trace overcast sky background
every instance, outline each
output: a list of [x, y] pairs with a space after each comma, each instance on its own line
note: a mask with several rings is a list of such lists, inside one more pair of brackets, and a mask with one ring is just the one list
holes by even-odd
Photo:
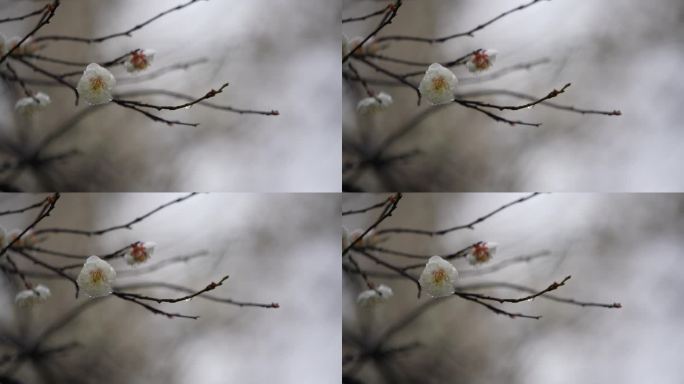
[[[172, 320], [152, 314], [137, 306], [112, 298], [91, 308], [53, 338], [52, 343], [77, 341], [81, 346], [50, 361], [50, 366], [71, 382], [132, 383], [181, 383], [198, 382], [212, 384], [235, 382], [258, 384], [275, 380], [282, 383], [340, 383], [340, 275], [337, 254], [339, 246], [339, 197], [334, 195], [301, 195], [212, 194], [198, 196], [162, 211], [128, 231], [119, 231], [100, 237], [51, 236], [42, 247], [69, 252], [105, 254], [137, 240], [158, 242], [153, 262], [206, 249], [210, 256], [170, 267], [139, 277], [125, 277], [126, 271], [118, 275], [117, 284], [160, 281], [199, 289], [227, 274], [231, 277], [212, 293], [217, 296], [282, 305], [280, 309], [236, 308], [198, 299], [185, 303], [166, 305], [164, 309], [201, 316], [199, 320]], [[178, 196], [169, 194], [141, 195], [98, 194], [94, 195], [63, 195], [52, 215], [40, 227], [100, 228], [126, 222]], [[30, 338], [86, 298], [74, 301], [72, 285], [52, 280], [36, 280], [51, 287], [53, 297], [34, 311], [35, 316], [29, 317], [12, 304], [16, 288], [8, 286], [3, 277], [0, 293], [0, 329], [14, 333], [23, 328]], [[0, 211], [38, 200], [36, 196], [0, 195]], [[1, 225], [8, 229], [27, 225], [34, 215], [3, 217]], [[20, 375], [26, 382], [38, 382], [27, 365]], [[153, 289], [146, 292], [157, 296], [178, 297], [175, 293]], [[111, 262], [118, 271], [131, 270], [122, 259]], [[22, 261], [22, 265], [31, 271], [36, 269]]]
[[[540, 289], [568, 275], [573, 276], [556, 294], [581, 300], [624, 304], [622, 309], [581, 308], [538, 299], [531, 302], [506, 306], [511, 310], [544, 316], [539, 320], [512, 319], [496, 315], [479, 306], [456, 299], [438, 305], [398, 336], [393, 345], [419, 341], [422, 346], [401, 356], [393, 365], [395, 372], [407, 383], [439, 383], [447, 380], [474, 383], [498, 382], [559, 384], [568, 382], [589, 383], [617, 382], [638, 384], [645, 380], [661, 383], [677, 383], [681, 380], [680, 357], [684, 347], [684, 339], [679, 331], [684, 315], [679, 305], [684, 282], [679, 273], [684, 245], [681, 234], [684, 229], [684, 197], [679, 194], [645, 195], [550, 194], [540, 196], [498, 214], [470, 231], [464, 231], [441, 237], [393, 236], [383, 247], [421, 254], [444, 254], [481, 240], [499, 242], [496, 261], [544, 250], [552, 251], [552, 256], [480, 277], [463, 277], [461, 283], [501, 281], [520, 284]], [[396, 212], [379, 228], [398, 227], [440, 229], [469, 222], [520, 196], [516, 194], [410, 194], [404, 196]], [[394, 288], [395, 297], [374, 311], [363, 312], [353, 303], [359, 287], [344, 278], [343, 310], [345, 327], [358, 332], [361, 324], [368, 328], [369, 335], [377, 335], [400, 317], [430, 299], [415, 300], [415, 286], [410, 282], [375, 279]], [[347, 196], [343, 199], [343, 209], [359, 208], [384, 199], [384, 195]], [[342, 224], [351, 229], [369, 225], [376, 215], [346, 216]], [[384, 383], [375, 370], [367, 367], [362, 376], [367, 384]], [[505, 290], [488, 291], [503, 297], [518, 297], [518, 293]], [[455, 263], [463, 276], [470, 267], [464, 260]], [[381, 270], [372, 262], [366, 266], [371, 270]]]
[[[118, 92], [159, 88], [200, 96], [226, 82], [232, 84], [212, 102], [250, 109], [281, 111], [281, 116], [273, 117], [235, 115], [197, 106], [189, 110], [164, 113], [166, 117], [201, 123], [200, 127], [171, 127], [153, 122], [143, 116], [112, 105], [89, 117], [53, 151], [77, 148], [84, 154], [50, 170], [57, 190], [94, 191], [167, 191], [190, 190], [231, 191], [338, 191], [340, 166], [340, 113], [341, 93], [338, 28], [330, 27], [339, 21], [339, 5], [307, 0], [255, 0], [213, 1], [200, 2], [160, 19], [128, 38], [113, 39], [98, 45], [55, 43], [44, 51], [45, 55], [80, 61], [106, 61], [136, 48], [156, 49], [155, 68], [206, 57], [210, 62], [184, 71], [171, 73], [144, 84], [119, 85]], [[131, 0], [106, 1], [64, 0], [54, 20], [40, 34], [97, 36], [125, 30], [165, 10], [185, 2], [178, 0], [135, 1]], [[45, 89], [54, 103], [31, 126], [19, 125], [10, 112], [16, 99], [4, 89], [0, 98], [5, 99], [0, 128], [12, 137], [19, 135], [30, 143], [44, 136], [46, 131], [84, 107], [74, 108], [70, 90]], [[32, 22], [4, 24], [0, 30], [7, 36], [28, 32]], [[0, 12], [17, 14], [36, 7], [29, 1], [10, 7], [8, 2], [0, 2]], [[40, 189], [32, 176], [20, 179], [24, 190]], [[147, 99], [157, 103], [170, 104], [169, 98]], [[119, 78], [126, 74], [122, 67], [113, 72]]]
[[[513, 126], [494, 122], [482, 114], [455, 105], [430, 117], [392, 153], [420, 149], [424, 154], [395, 166], [388, 172], [395, 180], [393, 187], [381, 183], [377, 176], [368, 176], [359, 183], [367, 190], [438, 191], [524, 191], [528, 190], [583, 191], [681, 191], [684, 185], [679, 175], [684, 156], [680, 112], [684, 89], [677, 80], [683, 59], [684, 3], [675, 1], [646, 2], [635, 0], [580, 1], [555, 0], [539, 3], [525, 10], [512, 14], [468, 38], [457, 39], [444, 44], [395, 43], [385, 51], [386, 55], [418, 61], [438, 61], [452, 59], [477, 48], [493, 48], [499, 51], [495, 69], [548, 57], [551, 63], [479, 85], [462, 85], [460, 90], [505, 89], [541, 96], [568, 83], [573, 84], [556, 102], [586, 108], [623, 111], [622, 117], [582, 116], [540, 107], [505, 115], [543, 124], [541, 128]], [[395, 20], [380, 35], [441, 36], [467, 30], [525, 1], [476, 1], [407, 0]], [[351, 138], [365, 132], [367, 143], [385, 137], [428, 106], [415, 107], [415, 93], [409, 89], [386, 88], [395, 100], [395, 105], [385, 113], [372, 119], [359, 118], [353, 109], [360, 96], [345, 86], [344, 129]], [[378, 2], [345, 0], [343, 15], [359, 15], [378, 6]], [[342, 31], [350, 37], [371, 32], [374, 22], [345, 24]], [[512, 98], [496, 97], [487, 100], [503, 104], [516, 103]], [[461, 80], [472, 76], [464, 68], [456, 68], [455, 73]], [[382, 77], [371, 70], [368, 77]]]

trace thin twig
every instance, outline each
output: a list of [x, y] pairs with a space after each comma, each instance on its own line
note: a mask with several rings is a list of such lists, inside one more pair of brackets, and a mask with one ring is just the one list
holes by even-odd
[[200, 1], [209, 1], [207, 0], [192, 0], [188, 2], [177, 6], [162, 12], [151, 18], [125, 31], [99, 37], [91, 38], [87, 38], [75, 36], [64, 36], [58, 35], [46, 36], [42, 36], [35, 39], [37, 41], [65, 41], [78, 42], [90, 44], [95, 43], [100, 43], [112, 39], [120, 37], [131, 37], [133, 32], [135, 32], [141, 29], [155, 21], [173, 12], [180, 10]]
[[36, 230], [35, 234], [43, 234], [47, 233], [56, 234], [68, 234], [88, 236], [99, 236], [109, 232], [125, 229], [132, 230], [132, 226], [144, 220], [158, 212], [168, 207], [179, 203], [198, 195], [198, 193], [194, 192], [184, 196], [165, 203], [141, 216], [134, 219], [124, 224], [114, 226], [98, 230], [85, 230], [61, 228], [51, 228]]

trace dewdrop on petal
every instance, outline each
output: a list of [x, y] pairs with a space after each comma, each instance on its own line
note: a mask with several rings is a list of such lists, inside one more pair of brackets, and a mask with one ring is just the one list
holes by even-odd
[[471, 265], [475, 265], [485, 263], [491, 260], [491, 258], [495, 255], [498, 245], [497, 243], [491, 242], [481, 242], [476, 244], [469, 250], [467, 255], [467, 259]]
[[455, 283], [458, 277], [458, 273], [455, 267], [450, 263], [439, 256], [432, 256], [428, 261], [420, 276], [419, 281], [422, 290], [426, 292], [431, 296], [435, 298], [449, 296], [455, 292]]
[[466, 63], [467, 69], [471, 72], [479, 72], [484, 71], [492, 67], [496, 59], [498, 52], [492, 49], [487, 49], [483, 50], [479, 50], [473, 53]]
[[116, 272], [111, 265], [97, 256], [90, 256], [86, 261], [81, 270], [77, 278], [77, 282], [80, 289], [88, 295], [89, 297], [94, 298], [106, 296], [112, 293], [112, 284], [116, 277]]
[[130, 73], [138, 72], [143, 71], [149, 68], [153, 61], [157, 51], [150, 49], [135, 50], [127, 59], [124, 64], [126, 70]]
[[454, 101], [455, 97], [454, 93], [458, 80], [454, 73], [447, 68], [438, 63], [434, 63], [429, 67], [420, 83], [419, 88], [421, 95], [431, 103], [436, 105], [448, 103]]
[[36, 304], [43, 302], [47, 300], [51, 297], [51, 293], [50, 289], [43, 285], [39, 285], [34, 288], [21, 291], [15, 296], [15, 303], [20, 307], [26, 308], [31, 307]]
[[151, 242], [139, 242], [132, 245], [126, 253], [125, 258], [126, 262], [130, 265], [140, 264], [148, 261], [154, 252], [157, 243]]
[[385, 285], [381, 284], [376, 289], [372, 289], [366, 290], [360, 293], [357, 298], [357, 303], [361, 306], [367, 307], [373, 305], [389, 300], [393, 295], [393, 290], [389, 287]]
[[359, 102], [357, 105], [357, 109], [359, 113], [364, 114], [368, 114], [380, 111], [386, 109], [393, 104], [392, 96], [384, 92], [380, 92], [380, 93], [374, 96], [368, 97], [361, 100]]
[[88, 65], [77, 85], [77, 89], [80, 97], [82, 97], [89, 105], [96, 105], [105, 104], [113, 100], [112, 91], [116, 84], [116, 80], [110, 71], [95, 63]]
[[32, 96], [19, 99], [15, 105], [15, 110], [21, 114], [27, 116], [31, 115], [36, 112], [44, 109], [51, 104], [51, 99], [46, 93], [39, 92]]

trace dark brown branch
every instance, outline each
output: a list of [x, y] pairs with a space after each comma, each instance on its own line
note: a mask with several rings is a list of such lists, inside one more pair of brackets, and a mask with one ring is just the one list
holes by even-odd
[[200, 316], [186, 315], [178, 313], [174, 313], [161, 310], [139, 300], [135, 298], [120, 294], [120, 293], [115, 292], [111, 294], [122, 299], [139, 305], [154, 314], [165, 316], [170, 319], [176, 318], [180, 318], [196, 320]]
[[477, 32], [485, 28], [499, 20], [511, 14], [532, 6], [537, 3], [543, 1], [551, 1], [549, 0], [534, 0], [502, 13], [495, 17], [467, 31], [436, 38], [429, 38], [410, 36], [385, 36], [377, 39], [380, 41], [409, 41], [427, 43], [431, 44], [436, 43], [443, 43], [450, 40], [462, 37], [472, 37]]
[[381, 73], [396, 80], [401, 83], [409, 87], [415, 91], [417, 95], [418, 100], [417, 102], [419, 106], [421, 101], [422, 96], [418, 87], [410, 82], [400, 75], [392, 72], [366, 59], [362, 58], [354, 58]]
[[14, 46], [9, 49], [4, 55], [0, 57], [0, 64], [2, 63], [19, 48], [25, 42], [46, 25], [50, 23], [51, 20], [54, 16], [57, 9], [60, 5], [60, 0], [55, 0], [50, 4], [45, 6], [42, 16], [36, 26], [27, 34]]
[[117, 100], [113, 100], [114, 103], [128, 109], [130, 109], [143, 115], [147, 117], [153, 121], [163, 123], [172, 126], [176, 125], [196, 127], [200, 125], [197, 123], [191, 123], [178, 120], [173, 120], [167, 119], [144, 110], [140, 107], [121, 101]]
[[8, 243], [5, 247], [0, 250], [0, 258], [21, 239], [22, 235], [23, 236], [35, 227], [39, 223], [50, 215], [50, 213], [54, 210], [56, 203], [60, 197], [60, 193], [56, 193], [46, 198], [46, 203], [41, 211], [30, 225], [25, 228], [18, 236]]
[[20, 214], [30, 210], [38, 208], [43, 206], [48, 202], [48, 198], [45, 198], [33, 204], [23, 208], [13, 210], [9, 210], [1, 212], [0, 211], [0, 216], [11, 215], [16, 214]]
[[399, 9], [402, 5], [402, 0], [396, 0], [395, 3], [390, 5], [387, 12], [385, 16], [376, 28], [369, 34], [356, 46], [352, 49], [343, 57], [342, 62], [343, 63], [347, 62], [349, 58], [353, 55], [367, 42], [376, 35], [383, 29], [388, 25], [391, 24], [396, 16]]
[[408, 273], [403, 269], [395, 266], [373, 255], [366, 251], [360, 250], [353, 250], [380, 265], [390, 270], [391, 270], [413, 282], [417, 288], [417, 297], [420, 298], [422, 289], [418, 280], [413, 276]]
[[148, 301], [152, 301], [160, 304], [163, 303], [177, 303], [182, 301], [186, 301], [210, 291], [211, 291], [222, 285], [230, 276], [225, 276], [217, 282], [212, 282], [204, 288], [202, 290], [196, 291], [186, 296], [171, 299], [169, 298], [159, 298], [148, 296], [136, 294], [116, 291], [117, 296], [123, 297], [122, 296], [139, 300]]
[[397, 208], [398, 204], [402, 197], [402, 193], [396, 193], [379, 216], [374, 223], [369, 226], [362, 234], [351, 242], [342, 252], [343, 256], [359, 243], [368, 233], [374, 229], [385, 220], [390, 217]]
[[43, 14], [47, 11], [49, 10], [50, 4], [47, 4], [39, 9], [24, 15], [20, 16], [10, 17], [2, 19], [0, 19], [0, 23], [6, 23], [25, 20], [26, 19], [35, 16]]
[[529, 315], [521, 313], [510, 312], [500, 308], [487, 303], [475, 297], [459, 294], [461, 293], [456, 293], [457, 296], [469, 301], [476, 303], [483, 306], [496, 314], [503, 315], [507, 316], [512, 319], [519, 318], [535, 319], [536, 320], [540, 319], [543, 316], [537, 315]]
[[405, 233], [429, 236], [441, 236], [456, 231], [466, 229], [473, 229], [476, 225], [509, 208], [527, 201], [541, 194], [542, 193], [536, 192], [531, 194], [530, 194], [503, 205], [489, 213], [474, 220], [469, 223], [455, 226], [441, 230], [434, 231], [405, 228], [391, 228], [378, 230], [377, 234], [396, 233]]
[[[226, 298], [222, 298], [207, 294], [202, 294], [197, 297], [199, 298], [220, 303], [242, 307], [273, 308], [271, 309], [280, 308], [279, 303], [261, 303], [242, 301]], [[153, 288], [163, 288], [187, 293], [191, 293], [195, 292], [191, 289], [177, 285], [166, 283], [139, 283], [137, 284], [131, 284], [117, 287], [117, 289], [123, 289], [125, 290], [130, 289]]]
[[164, 106], [151, 104], [130, 100], [114, 99], [113, 101], [119, 104], [125, 104], [141, 108], [147, 108], [154, 109], [158, 111], [166, 110], [173, 111], [186, 108], [189, 108], [206, 100], [212, 98], [221, 93], [225, 88], [229, 86], [228, 82], [220, 86], [218, 90], [211, 90], [201, 97], [190, 101], [187, 103], [171, 106], [173, 105]]
[[20, 255], [29, 260], [35, 264], [38, 265], [71, 282], [74, 287], [75, 291], [75, 297], [78, 298], [80, 290], [76, 279], [69, 275], [59, 268], [53, 266], [37, 258], [26, 252], [21, 250], [14, 250], [13, 248], [12, 252]]
[[383, 15], [387, 12], [391, 10], [392, 5], [390, 4], [379, 10], [362, 16], [345, 18], [342, 19], [342, 24], [353, 22], [363, 21], [371, 18], [377, 16]]
[[[375, 284], [371, 282], [368, 276], [365, 271], [361, 268], [357, 261], [355, 260], [351, 254], [349, 254], [346, 256], [350, 263], [353, 267], [354, 269], [353, 271], [357, 274], [361, 276], [366, 285], [368, 289], [375, 289]], [[342, 268], [345, 269], [347, 268]]]
[[[276, 110], [256, 110], [239, 108], [217, 104], [206, 101], [201, 101], [196, 104], [209, 108], [224, 111], [240, 114], [248, 114], [270, 116], [279, 116], [280, 112]], [[131, 97], [147, 95], [159, 95], [166, 96], [188, 101], [195, 101], [194, 97], [180, 93], [161, 89], [155, 90], [151, 89], [149, 90], [145, 90], [128, 92], [118, 95], [120, 97]]]
[[358, 214], [365, 213], [369, 211], [384, 207], [385, 205], [391, 201], [390, 199], [395, 195], [393, 195], [378, 203], [365, 208], [353, 210], [344, 211], [342, 212], [342, 216]]
[[565, 284], [572, 276], [567, 276], [560, 282], [554, 282], [546, 288], [542, 290], [526, 296], [518, 298], [502, 298], [479, 294], [457, 291], [456, 294], [460, 296], [467, 296], [481, 300], [495, 301], [501, 304], [506, 303], [517, 303], [532, 300], [547, 293], [555, 290], [565, 285]]
[[554, 98], [563, 93], [564, 93], [567, 88], [571, 86], [569, 82], [559, 90], [554, 89], [545, 96], [521, 105], [499, 105], [476, 101], [460, 99], [456, 99], [456, 102], [462, 104], [474, 105], [480, 107], [498, 109], [499, 111], [510, 110], [518, 110], [532, 107], [536, 105], [544, 102], [550, 99]]
[[61, 228], [50, 228], [38, 230], [34, 233], [39, 234], [49, 233], [56, 234], [68, 234], [88, 236], [99, 236], [109, 232], [125, 229], [132, 230], [132, 226], [144, 220], [158, 212], [170, 206], [180, 203], [199, 194], [195, 192], [173, 200], [169, 202], [165, 203], [143, 215], [132, 220], [127, 223], [98, 230], [85, 230]]
[[[611, 303], [603, 303], [575, 300], [575, 299], [559, 297], [551, 294], [543, 294], [541, 298], [572, 305], [583, 307], [596, 307], [612, 309], [613, 308], [622, 308], [622, 304], [617, 302]], [[488, 283], [478, 283], [459, 286], [458, 289], [473, 291], [471, 290], [496, 288], [503, 288], [530, 293], [536, 292], [531, 288], [516, 284], [504, 282], [490, 282]]]
[[71, 90], [74, 94], [75, 100], [75, 105], [78, 105], [80, 96], [75, 86], [70, 83], [59, 76], [52, 73], [46, 70], [35, 65], [27, 60], [20, 58], [13, 58], [17, 61], [39, 73], [65, 86]]
[[[23, 58], [37, 60], [52, 63], [70, 66], [79, 67], [86, 67], [93, 62], [79, 62], [49, 57], [33, 54], [27, 54], [20, 56]], [[122, 55], [114, 59], [105, 62], [99, 63], [103, 67], [111, 67], [125, 63], [125, 59], [138, 50], [133, 50]], [[74, 72], [58, 75], [63, 78], [80, 75], [84, 72], [81, 70]]]
[[[540, 105], [560, 110], [582, 114], [590, 114], [612, 116], [621, 116], [622, 112], [619, 110], [598, 110], [582, 108], [554, 103], [549, 101], [544, 101], [538, 104]], [[475, 97], [495, 95], [502, 95], [533, 101], [537, 99], [533, 96], [518, 92], [506, 90], [482, 90], [459, 94], [458, 97]]]
[[100, 43], [112, 39], [120, 37], [131, 37], [133, 32], [135, 32], [143, 28], [157, 20], [173, 12], [178, 11], [200, 1], [209, 1], [207, 0], [192, 0], [188, 2], [177, 6], [162, 12], [155, 16], [125, 31], [99, 37], [91, 38], [87, 38], [75, 36], [62, 36], [58, 35], [50, 36], [44, 36], [36, 38], [36, 41], [65, 41], [78, 42], [90, 44], [95, 43]]
[[537, 127], [541, 126], [541, 123], [532, 123], [519, 120], [515, 120], [509, 119], [491, 112], [481, 107], [474, 104], [465, 102], [460, 100], [455, 100], [455, 102], [463, 106], [477, 111], [489, 117], [497, 122], [501, 122], [506, 123], [512, 126], [520, 125], [527, 126]]

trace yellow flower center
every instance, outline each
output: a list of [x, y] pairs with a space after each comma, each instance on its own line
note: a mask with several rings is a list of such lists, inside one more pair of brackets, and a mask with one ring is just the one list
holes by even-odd
[[441, 285], [447, 281], [448, 277], [446, 271], [443, 269], [438, 269], [432, 272], [433, 279], [433, 282], [436, 284]]
[[104, 81], [101, 77], [97, 76], [90, 79], [90, 86], [91, 90], [95, 91], [99, 91], [104, 89], [106, 85]]
[[433, 88], [438, 91], [443, 91], [447, 89], [448, 89], [448, 84], [446, 80], [443, 76], [438, 76], [434, 78], [433, 77], [432, 82]]
[[106, 279], [105, 278], [103, 271], [101, 269], [97, 269], [90, 272], [90, 276], [91, 282], [95, 284], [98, 283], [102, 282]]

